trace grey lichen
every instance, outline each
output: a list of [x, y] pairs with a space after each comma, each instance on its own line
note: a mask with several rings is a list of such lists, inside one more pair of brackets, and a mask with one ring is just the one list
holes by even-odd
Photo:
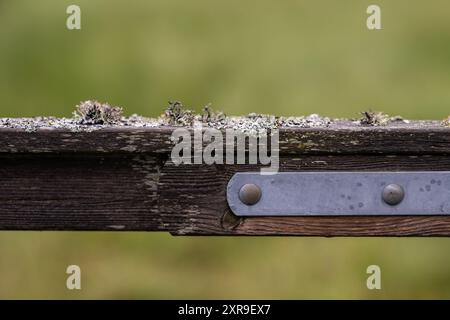
[[168, 106], [165, 111], [161, 116], [162, 122], [169, 125], [178, 126], [192, 126], [195, 119], [195, 115], [193, 111], [188, 109], [185, 109], [182, 103], [178, 101], [172, 102], [170, 100]]
[[201, 125], [218, 129], [231, 129], [241, 131], [248, 134], [259, 134], [282, 127], [303, 128], [326, 127], [333, 123], [331, 119], [314, 114], [300, 117], [284, 117], [255, 113], [251, 113], [246, 116], [227, 116], [222, 112], [214, 110], [210, 105], [206, 105], [201, 114], [196, 114], [191, 110], [184, 107], [180, 101], [170, 102], [162, 115], [158, 118], [150, 118], [134, 115], [127, 117], [122, 116], [122, 108], [113, 106], [93, 100], [88, 100], [77, 105], [73, 118], [64, 118], [44, 117], [11, 119], [7, 118], [0, 118], [0, 127], [16, 128], [29, 132], [33, 132], [39, 129], [65, 129], [76, 132], [81, 131], [88, 132], [98, 130], [108, 126], [149, 127], [178, 126], [192, 127]]
[[[255, 113], [251, 113], [245, 116], [227, 116], [222, 112], [216, 111], [209, 105], [204, 106], [201, 114], [197, 114], [190, 109], [184, 107], [180, 101], [170, 102], [162, 115], [157, 118], [150, 118], [134, 115], [124, 118], [122, 108], [92, 100], [82, 102], [77, 106], [72, 118], [39, 117], [33, 118], [0, 118], [0, 127], [18, 129], [28, 132], [33, 132], [40, 129], [63, 129], [76, 132], [80, 131], [87, 132], [98, 130], [111, 126], [130, 127], [167, 127], [174, 126], [195, 127], [199, 126], [221, 129], [228, 129], [237, 130], [252, 135], [268, 132], [280, 128], [325, 128], [333, 125], [348, 126], [383, 126], [389, 124], [397, 125], [410, 122], [398, 116], [391, 117], [381, 112], [365, 111], [361, 119], [350, 121], [346, 119], [332, 119], [314, 114], [308, 116], [290, 117], [282, 117], [271, 115]], [[443, 121], [441, 125], [450, 126], [450, 117]]]
[[208, 126], [219, 129], [230, 129], [242, 132], [251, 135], [256, 135], [263, 134], [268, 131], [270, 131], [279, 127], [278, 118], [272, 115], [259, 114], [255, 113], [252, 113], [246, 116], [237, 117], [231, 116], [215, 120], [217, 121], [211, 121], [207, 123]]
[[101, 103], [95, 100], [88, 100], [82, 102], [76, 106], [76, 110], [74, 116], [79, 119], [80, 124], [91, 125], [110, 125], [119, 123], [122, 117], [123, 113], [122, 107], [112, 106], [107, 103]]
[[364, 125], [377, 126], [383, 126], [389, 123], [389, 116], [386, 114], [381, 112], [365, 111], [361, 113], [363, 117], [359, 120], [360, 124]]
[[164, 124], [163, 120], [160, 118], [157, 119], [153, 118], [144, 117], [136, 114], [134, 114], [129, 117], [125, 118], [122, 118], [121, 122], [117, 125], [133, 127], [156, 127], [163, 126]]
[[409, 123], [409, 120], [407, 120], [400, 116], [390, 116], [382, 112], [369, 111], [365, 111], [361, 113], [363, 118], [359, 119], [358, 123], [362, 125], [377, 126], [384, 126], [390, 123]]
[[209, 105], [204, 106], [202, 114], [195, 114], [192, 110], [184, 108], [182, 103], [178, 102], [170, 102], [166, 110], [160, 118], [160, 122], [167, 125], [184, 126], [204, 125], [219, 129], [231, 129], [241, 131], [250, 134], [257, 134], [283, 127], [311, 128], [318, 127], [328, 127], [333, 121], [329, 118], [313, 114], [309, 116], [295, 117], [278, 117], [273, 115], [269, 115], [256, 113], [251, 113], [246, 116], [227, 116], [222, 112], [216, 111]]
[[227, 116], [222, 112], [220, 111], [218, 112], [212, 109], [210, 104], [207, 105], [203, 107], [202, 122], [207, 123], [214, 123], [221, 122], [225, 120]]
[[95, 100], [88, 100], [77, 105], [72, 118], [39, 117], [29, 118], [0, 118], [0, 128], [20, 129], [26, 132], [34, 132], [40, 129], [61, 129], [68, 130], [72, 132], [92, 132], [110, 126], [152, 127], [160, 126], [164, 124], [158, 119], [147, 118], [135, 115], [127, 118], [122, 116], [122, 108], [118, 107], [113, 107], [106, 103], [101, 103]]
[[442, 121], [441, 123], [442, 125], [447, 127], [450, 126], [450, 116], [449, 116], [443, 120]]
[[80, 124], [79, 119], [71, 118], [40, 117], [33, 118], [0, 118], [0, 128], [5, 127], [5, 128], [18, 129], [22, 130], [26, 132], [34, 132], [40, 129], [61, 129], [68, 130], [74, 132], [89, 132], [94, 131], [99, 129], [104, 126], [98, 125], [86, 125]]
[[280, 121], [280, 126], [287, 127], [295, 127], [308, 128], [325, 127], [329, 126], [332, 122], [331, 118], [326, 117], [322, 117], [317, 114], [312, 114], [308, 116], [296, 117], [281, 118]]
[[246, 116], [232, 117], [220, 117], [212, 121], [207, 122], [208, 126], [220, 129], [233, 129], [242, 131], [251, 134], [256, 134], [280, 128], [281, 127], [303, 128], [326, 127], [332, 123], [331, 119], [314, 114], [309, 116], [295, 117], [279, 117], [272, 115], [253, 113], [251, 113]]

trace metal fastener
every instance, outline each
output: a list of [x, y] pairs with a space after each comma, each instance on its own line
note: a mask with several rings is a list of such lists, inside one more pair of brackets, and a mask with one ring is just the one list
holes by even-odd
[[[279, 172], [274, 175], [263, 175], [259, 172], [238, 172], [233, 175], [227, 184], [226, 195], [229, 208], [238, 217], [274, 216], [400, 216], [450, 216], [449, 192], [450, 186], [450, 171], [400, 171], [396, 172], [388, 171], [293, 171], [291, 172]], [[261, 190], [261, 199], [253, 206], [245, 204], [239, 194], [240, 189], [247, 183], [256, 184]]]
[[257, 203], [260, 199], [262, 193], [260, 187], [254, 184], [245, 184], [240, 188], [239, 193], [239, 198], [244, 204], [249, 205], [253, 205]]
[[389, 184], [383, 189], [382, 196], [383, 201], [389, 205], [394, 206], [394, 205], [398, 205], [403, 199], [405, 194], [404, 195], [404, 190], [400, 185], [396, 184]]

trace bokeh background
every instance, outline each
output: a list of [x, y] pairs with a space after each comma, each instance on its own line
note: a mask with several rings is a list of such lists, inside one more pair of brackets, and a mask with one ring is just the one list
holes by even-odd
[[[230, 115], [253, 112], [292, 115], [318, 113], [333, 117], [357, 117], [360, 111], [370, 109], [411, 118], [444, 118], [450, 113], [450, 5], [447, 0], [412, 1], [358, 0], [279, 0], [157, 0], [137, 1], [75, 0], [0, 0], [0, 118], [44, 115], [69, 116], [79, 101], [93, 98], [123, 106], [128, 114], [137, 113], [148, 116], [157, 116], [162, 112], [168, 100], [180, 100], [197, 111], [208, 103]], [[259, 238], [173, 237], [164, 233], [38, 232], [0, 232], [0, 298], [382, 298], [450, 298], [450, 238]], [[66, 266], [77, 263], [82, 269], [82, 291], [70, 291], [65, 288]], [[381, 5], [383, 31], [369, 31], [366, 27], [366, 8], [371, 4]], [[382, 291], [369, 291], [366, 287], [366, 267], [371, 264], [381, 265], [382, 273]], [[66, 7], [71, 4], [80, 5], [82, 13], [82, 30], [66, 30]]]

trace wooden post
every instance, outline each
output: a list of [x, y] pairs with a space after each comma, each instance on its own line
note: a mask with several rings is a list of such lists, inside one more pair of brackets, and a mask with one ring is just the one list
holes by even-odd
[[[174, 235], [288, 235], [311, 236], [450, 236], [450, 216], [263, 217], [241, 218], [234, 216], [229, 209], [226, 200], [226, 184], [235, 172], [260, 170], [258, 165], [174, 165], [169, 156], [174, 143], [169, 139], [174, 127], [162, 126], [153, 127], [105, 126], [98, 130], [74, 132], [63, 128], [42, 128], [29, 133], [20, 128], [0, 127], [0, 230], [88, 230], [167, 231]], [[450, 170], [450, 129], [435, 121], [412, 121], [408, 123], [392, 123], [382, 126], [364, 126], [347, 121], [337, 121], [329, 126], [320, 128], [280, 128], [280, 171], [314, 171], [343, 170], [365, 171]]]

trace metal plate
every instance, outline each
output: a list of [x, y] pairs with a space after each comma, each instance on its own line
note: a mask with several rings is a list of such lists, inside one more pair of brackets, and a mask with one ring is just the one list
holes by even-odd
[[[256, 172], [242, 173], [237, 173], [230, 179], [227, 189], [227, 200], [232, 212], [238, 216], [336, 216], [343, 215], [347, 216], [362, 215], [445, 215], [450, 214], [450, 171], [429, 171], [425, 172], [292, 172], [278, 173], [274, 175], [262, 175]], [[244, 184], [256, 184], [261, 190], [261, 196], [257, 203], [250, 205], [244, 204], [239, 197], [239, 191]], [[385, 187], [391, 184], [400, 185], [404, 191], [404, 198], [398, 205], [390, 205], [383, 201], [382, 194]]]

